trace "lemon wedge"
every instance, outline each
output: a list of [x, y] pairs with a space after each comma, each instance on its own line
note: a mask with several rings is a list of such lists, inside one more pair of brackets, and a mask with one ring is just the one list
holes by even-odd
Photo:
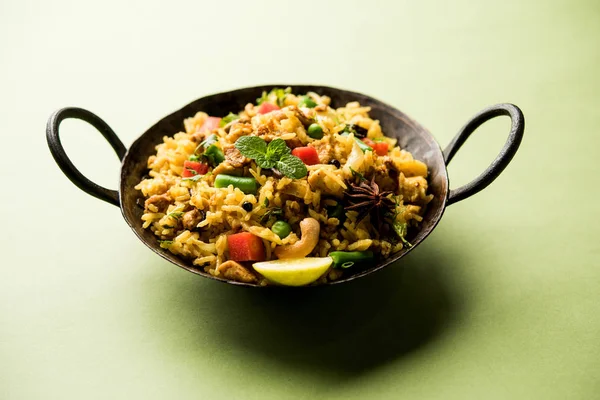
[[262, 262], [258, 262], [253, 264], [254, 269], [269, 280], [275, 283], [288, 286], [301, 286], [309, 284], [315, 281], [324, 274], [333, 262], [332, 257], [305, 257], [307, 258], [289, 259], [285, 259]]

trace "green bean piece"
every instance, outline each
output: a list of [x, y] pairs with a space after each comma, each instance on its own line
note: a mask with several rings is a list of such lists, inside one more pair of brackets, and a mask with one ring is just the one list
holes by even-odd
[[271, 230], [276, 234], [282, 239], [286, 237], [291, 233], [292, 229], [291, 225], [285, 221], [281, 220], [278, 220], [272, 225]]
[[256, 194], [258, 186], [257, 182], [254, 178], [250, 177], [241, 177], [222, 174], [218, 174], [215, 179], [214, 186], [217, 188], [225, 188], [231, 185], [235, 188], [239, 189], [246, 194]]
[[370, 262], [374, 261], [374, 255], [372, 251], [354, 251], [350, 252], [340, 251], [335, 251], [328, 254], [333, 260], [333, 268], [348, 268], [356, 264]]
[[214, 144], [212, 144], [206, 148], [203, 154], [204, 157], [208, 160], [210, 164], [214, 167], [218, 165], [225, 160], [224, 154], [223, 153], [219, 147]]

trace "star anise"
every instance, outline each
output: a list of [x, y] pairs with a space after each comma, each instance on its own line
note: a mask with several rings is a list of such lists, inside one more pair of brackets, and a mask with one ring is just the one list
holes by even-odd
[[394, 192], [388, 191], [381, 192], [379, 187], [373, 177], [370, 182], [361, 179], [358, 184], [354, 183], [349, 183], [349, 191], [345, 193], [346, 199], [350, 205], [345, 209], [352, 210], [359, 212], [356, 222], [357, 224], [361, 221], [368, 215], [370, 215], [372, 224], [380, 231], [386, 215], [394, 210], [395, 206], [395, 201], [388, 196]]

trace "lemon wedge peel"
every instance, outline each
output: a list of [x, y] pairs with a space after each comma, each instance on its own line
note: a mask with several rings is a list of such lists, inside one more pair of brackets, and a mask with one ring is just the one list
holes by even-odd
[[295, 259], [285, 259], [262, 262], [258, 262], [253, 264], [254, 269], [270, 281], [277, 284], [288, 286], [304, 286], [316, 281], [327, 271], [333, 262], [332, 257], [307, 257]]

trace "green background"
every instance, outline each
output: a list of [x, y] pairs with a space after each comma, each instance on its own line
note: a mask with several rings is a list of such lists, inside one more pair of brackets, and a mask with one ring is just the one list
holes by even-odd
[[[0, 399], [189, 399], [193, 398], [304, 399], [454, 399], [593, 399], [600, 391], [600, 254], [598, 153], [600, 117], [600, 3], [596, 1], [520, 1], [398, 2], [160, 1], [12, 1], [0, 2], [0, 133], [2, 140], [0, 311]], [[67, 104], [88, 108], [106, 120], [127, 145], [164, 115], [201, 96], [220, 91], [270, 82], [317, 83], [363, 92], [398, 107], [430, 129], [442, 146], [479, 109], [498, 102], [512, 102], [522, 107], [527, 121], [520, 153], [495, 183], [479, 194], [450, 207], [433, 235], [399, 264], [357, 282], [323, 290], [267, 292], [241, 289], [200, 278], [162, 261], [135, 238], [116, 208], [82, 193], [64, 177], [49, 155], [44, 138], [45, 121], [52, 111]], [[94, 181], [115, 189], [120, 165], [106, 142], [85, 123], [66, 121], [63, 126], [64, 143], [75, 164]], [[460, 151], [449, 168], [452, 188], [468, 182], [488, 165], [504, 142], [510, 125], [507, 117], [487, 123]]]

